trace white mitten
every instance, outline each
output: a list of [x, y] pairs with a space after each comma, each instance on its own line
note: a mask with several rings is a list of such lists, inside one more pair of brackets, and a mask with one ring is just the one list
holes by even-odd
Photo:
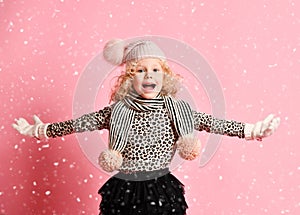
[[264, 138], [273, 134], [278, 127], [280, 123], [280, 119], [279, 117], [275, 117], [274, 114], [270, 114], [270, 115], [266, 117], [263, 121], [260, 121], [254, 124], [245, 124], [244, 135], [245, 133], [245, 139], [248, 140], [253, 140], [255, 139], [261, 141], [263, 137]]
[[39, 116], [34, 115], [33, 117], [35, 124], [33, 125], [31, 125], [23, 118], [16, 119], [16, 124], [12, 124], [13, 128], [14, 128], [21, 134], [37, 138], [37, 139], [48, 138], [46, 134], [47, 126], [50, 124], [45, 124], [37, 117]]

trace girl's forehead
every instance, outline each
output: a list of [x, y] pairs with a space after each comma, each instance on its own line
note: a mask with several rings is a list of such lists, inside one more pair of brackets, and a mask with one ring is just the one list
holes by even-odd
[[161, 61], [159, 59], [155, 58], [145, 58], [140, 60], [137, 62], [138, 67], [139, 66], [146, 65], [159, 65], [159, 66], [161, 65]]

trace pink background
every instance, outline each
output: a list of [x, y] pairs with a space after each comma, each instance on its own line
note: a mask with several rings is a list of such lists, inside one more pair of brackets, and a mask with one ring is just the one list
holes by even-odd
[[[31, 120], [32, 114], [38, 114], [44, 122], [56, 122], [72, 118], [73, 96], [79, 79], [86, 66], [102, 49], [106, 41], [114, 37], [125, 39], [138, 36], [151, 35], [159, 35], [176, 39], [185, 42], [199, 51], [214, 69], [222, 86], [226, 104], [226, 118], [247, 122], [255, 122], [262, 119], [270, 113], [275, 113], [281, 117], [281, 125], [274, 135], [260, 142], [249, 142], [235, 138], [224, 137], [220, 147], [213, 159], [204, 167], [199, 168], [199, 161], [185, 162], [172, 172], [186, 185], [186, 197], [190, 208], [187, 214], [271, 214], [300, 214], [300, 146], [296, 133], [299, 128], [300, 58], [300, 2], [283, 0], [225, 1], [147, 1], [85, 1], [81, 0], [16, 1], [0, 0], [0, 154], [0, 214], [98, 214], [98, 207], [100, 200], [96, 190], [110, 177], [92, 164], [82, 151], [75, 135], [50, 140], [46, 142], [40, 142], [20, 135], [10, 126], [14, 119], [21, 116]], [[200, 111], [210, 112], [210, 104], [205, 95], [196, 101]], [[190, 86], [191, 94], [197, 95], [196, 86]], [[203, 132], [200, 137], [205, 144], [207, 134]], [[97, 103], [95, 109], [103, 108], [102, 104]]]

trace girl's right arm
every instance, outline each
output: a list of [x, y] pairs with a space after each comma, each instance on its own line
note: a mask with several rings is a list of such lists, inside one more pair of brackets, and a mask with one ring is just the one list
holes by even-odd
[[47, 138], [55, 138], [55, 137], [68, 135], [74, 133], [104, 129], [109, 129], [109, 124], [111, 112], [111, 108], [110, 106], [98, 111], [84, 115], [76, 119], [69, 120], [62, 122], [44, 124], [37, 116], [34, 116], [35, 125], [30, 125], [25, 119], [21, 118], [15, 121], [17, 123], [12, 126], [22, 134], [26, 135], [40, 139]]

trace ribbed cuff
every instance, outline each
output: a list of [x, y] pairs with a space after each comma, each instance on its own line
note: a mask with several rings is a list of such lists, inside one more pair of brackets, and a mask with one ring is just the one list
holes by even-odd
[[47, 133], [47, 128], [49, 124], [49, 123], [47, 124], [42, 124], [39, 126], [38, 127], [38, 135], [39, 139], [47, 139], [49, 138], [46, 133]]
[[246, 141], [247, 140], [252, 140], [254, 139], [252, 135], [252, 132], [254, 128], [254, 124], [250, 124], [246, 123], [244, 129], [244, 133]]

